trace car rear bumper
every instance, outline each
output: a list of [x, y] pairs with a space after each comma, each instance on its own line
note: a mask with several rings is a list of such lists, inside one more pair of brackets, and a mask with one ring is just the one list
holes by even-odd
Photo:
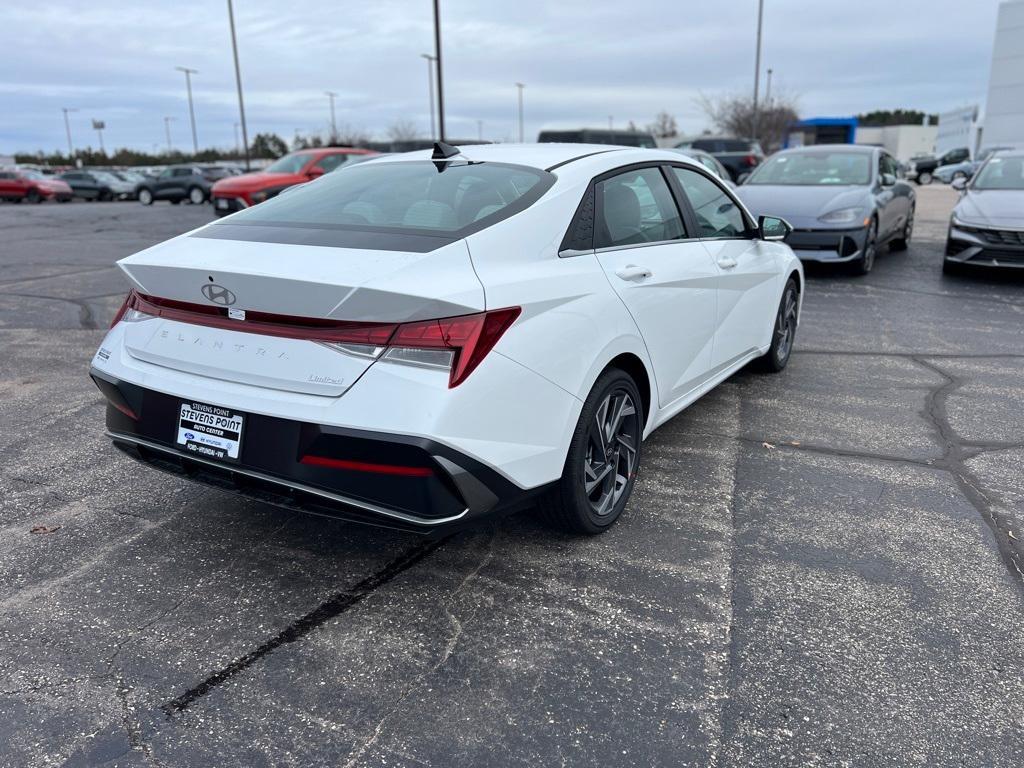
[[[337, 427], [249, 413], [245, 414], [243, 442], [237, 463], [197, 456], [175, 445], [177, 419], [183, 399], [113, 378], [93, 368], [90, 375], [108, 401], [106, 424], [108, 437], [127, 455], [162, 471], [278, 506], [352, 521], [422, 532], [448, 529], [488, 515], [522, 509], [545, 490], [545, 486], [524, 491], [492, 469], [450, 447], [426, 438]], [[332, 461], [344, 463], [346, 467], [324, 466]]]
[[243, 197], [214, 195], [212, 198], [213, 207], [214, 211], [217, 216], [226, 216], [249, 207], [249, 205]]
[[1016, 269], [1024, 269], [1024, 231], [988, 229], [973, 227], [951, 226], [948, 235], [945, 256], [946, 262]]
[[787, 237], [786, 242], [801, 261], [836, 263], [850, 262], [860, 257], [866, 236], [866, 230], [862, 228], [847, 230], [820, 230], [796, 229]]

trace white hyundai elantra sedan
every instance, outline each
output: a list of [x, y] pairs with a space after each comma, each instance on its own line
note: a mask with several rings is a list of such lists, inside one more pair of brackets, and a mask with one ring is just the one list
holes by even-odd
[[800, 263], [783, 241], [790, 228], [779, 218], [754, 221], [728, 188], [699, 165], [671, 151], [549, 144], [456, 148], [440, 143], [431, 151], [383, 157], [333, 174], [119, 261], [132, 289], [92, 362], [91, 375], [107, 399], [106, 433], [124, 452], [159, 469], [287, 507], [390, 526], [438, 531], [486, 515], [537, 505], [551, 522], [574, 532], [600, 533], [622, 514], [641, 464], [642, 442], [651, 432], [749, 362], [774, 372], [787, 366], [799, 318], [804, 281]]

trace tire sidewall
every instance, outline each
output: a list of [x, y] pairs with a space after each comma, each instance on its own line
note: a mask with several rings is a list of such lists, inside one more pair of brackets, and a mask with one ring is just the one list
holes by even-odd
[[774, 370], [781, 371], [787, 366], [795, 344], [796, 324], [793, 328], [789, 346], [784, 357], [780, 357], [779, 337], [781, 313], [782, 309], [785, 305], [787, 297], [792, 294], [794, 300], [797, 304], [797, 317], [799, 317], [799, 294], [795, 281], [790, 277], [784, 289], [779, 305], [773, 329], [772, 345], [770, 350], [771, 356], [771, 363]]
[[[643, 412], [643, 403], [633, 378], [620, 369], [611, 369], [603, 374], [595, 384], [583, 407], [568, 453], [562, 480], [562, 491], [574, 511], [582, 529], [590, 533], [599, 533], [611, 527], [621, 515], [631, 496], [642, 459], [642, 437], [646, 416]], [[639, 433], [636, 440], [637, 450], [633, 473], [625, 489], [612, 512], [600, 518], [593, 511], [582, 484], [589, 426], [596, 414], [598, 407], [609, 394], [617, 389], [625, 389], [633, 400], [638, 412]]]
[[138, 195], [138, 199], [141, 204], [146, 205], [152, 205], [154, 199], [151, 191], [144, 188], [139, 191]]
[[190, 204], [198, 205], [205, 202], [205, 193], [203, 193], [202, 189], [198, 187], [192, 187], [189, 191], [187, 198]]

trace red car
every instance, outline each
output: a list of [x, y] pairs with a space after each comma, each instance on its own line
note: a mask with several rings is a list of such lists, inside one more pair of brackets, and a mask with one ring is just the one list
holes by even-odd
[[370, 150], [347, 148], [317, 148], [293, 152], [279, 159], [262, 171], [225, 178], [215, 183], [212, 188], [211, 196], [215, 213], [219, 216], [227, 215], [275, 196], [288, 187], [307, 182], [346, 164], [359, 162], [377, 154]]
[[0, 170], [0, 198], [16, 202], [26, 201], [32, 203], [40, 203], [46, 200], [55, 199], [61, 202], [69, 202], [73, 196], [73, 192], [70, 186], [62, 180], [46, 176], [37, 171], [25, 169]]

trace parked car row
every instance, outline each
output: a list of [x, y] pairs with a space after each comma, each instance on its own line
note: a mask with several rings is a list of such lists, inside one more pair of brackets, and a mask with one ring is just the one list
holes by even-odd
[[47, 200], [55, 200], [61, 202], [69, 202], [73, 197], [73, 191], [67, 183], [60, 179], [47, 176], [35, 170], [11, 168], [13, 169], [0, 169], [0, 199], [13, 202], [41, 203]]

